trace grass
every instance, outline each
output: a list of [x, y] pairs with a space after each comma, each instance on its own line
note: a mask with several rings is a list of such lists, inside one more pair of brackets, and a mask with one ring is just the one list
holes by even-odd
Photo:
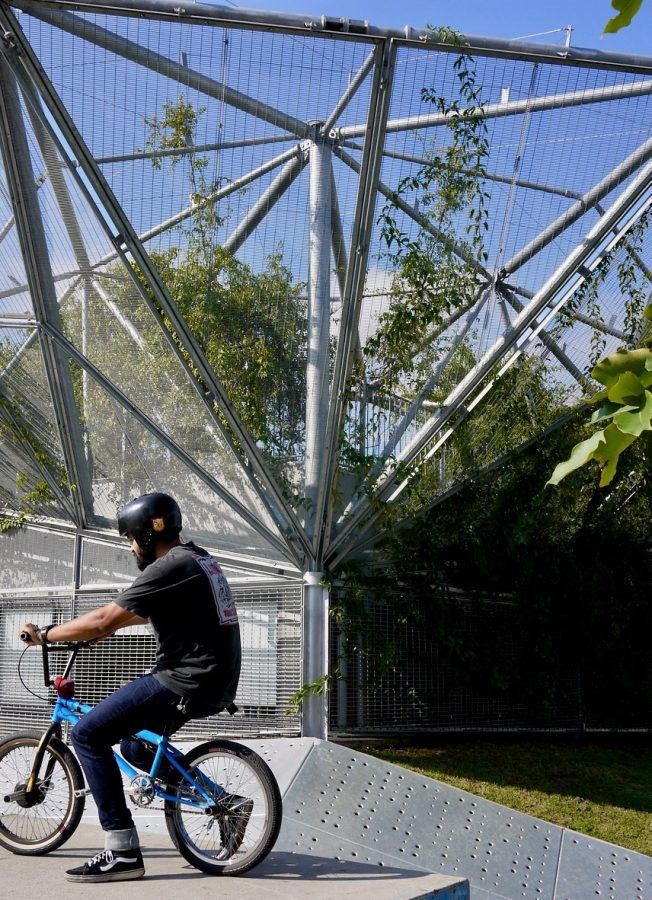
[[372, 744], [356, 743], [354, 748], [536, 817], [648, 855], [652, 855], [652, 748], [649, 741], [610, 741], [587, 740], [573, 742], [546, 740], [442, 740], [428, 746], [406, 746], [399, 743]]

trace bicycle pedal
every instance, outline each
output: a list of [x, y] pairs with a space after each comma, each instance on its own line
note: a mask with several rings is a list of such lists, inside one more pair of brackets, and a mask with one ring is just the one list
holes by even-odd
[[80, 798], [85, 797], [90, 795], [91, 793], [90, 789], [87, 788], [85, 789], [74, 790], [74, 797], [76, 798]]

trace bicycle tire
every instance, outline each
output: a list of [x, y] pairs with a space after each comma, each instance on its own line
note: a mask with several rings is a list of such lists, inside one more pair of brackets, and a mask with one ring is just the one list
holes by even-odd
[[31, 731], [14, 734], [0, 741], [0, 845], [18, 855], [43, 855], [59, 847], [68, 840], [78, 826], [85, 806], [84, 779], [80, 766], [70, 749], [58, 738], [50, 737], [41, 766], [41, 774], [51, 765], [52, 769], [42, 799], [29, 807], [21, 805], [20, 799], [5, 800], [6, 795], [13, 794], [26, 784], [42, 733]]
[[185, 755], [183, 762], [189, 772], [196, 780], [219, 785], [231, 796], [235, 795], [251, 804], [243, 826], [241, 842], [231, 856], [225, 859], [226, 845], [223, 838], [224, 817], [219, 813], [212, 815], [194, 811], [179, 802], [165, 801], [165, 820], [171, 839], [186, 861], [207, 874], [237, 876], [257, 866], [269, 853], [277, 840], [282, 820], [282, 802], [279, 788], [271, 771], [262, 758], [251, 749], [231, 741], [213, 740], [198, 746]]

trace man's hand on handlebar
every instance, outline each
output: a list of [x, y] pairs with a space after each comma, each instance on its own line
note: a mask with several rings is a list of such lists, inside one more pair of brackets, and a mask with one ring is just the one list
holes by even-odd
[[39, 627], [32, 623], [27, 623], [22, 626], [20, 633], [20, 637], [22, 641], [30, 646], [34, 646], [41, 645], [43, 642], [41, 633]]

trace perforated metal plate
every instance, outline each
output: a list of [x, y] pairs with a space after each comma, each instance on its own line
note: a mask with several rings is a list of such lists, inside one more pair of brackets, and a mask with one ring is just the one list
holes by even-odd
[[519, 898], [563, 898], [577, 900], [603, 894], [618, 900], [651, 897], [652, 859], [575, 834], [436, 781], [333, 744], [319, 743], [311, 752], [285, 798], [282, 837], [284, 848], [343, 859], [356, 859], [381, 866], [396, 866], [469, 878], [473, 897]]
[[557, 900], [593, 900], [597, 897], [604, 897], [610, 900], [650, 900], [652, 896], [652, 859], [648, 857], [573, 831], [565, 831], [563, 835], [556, 894]]

